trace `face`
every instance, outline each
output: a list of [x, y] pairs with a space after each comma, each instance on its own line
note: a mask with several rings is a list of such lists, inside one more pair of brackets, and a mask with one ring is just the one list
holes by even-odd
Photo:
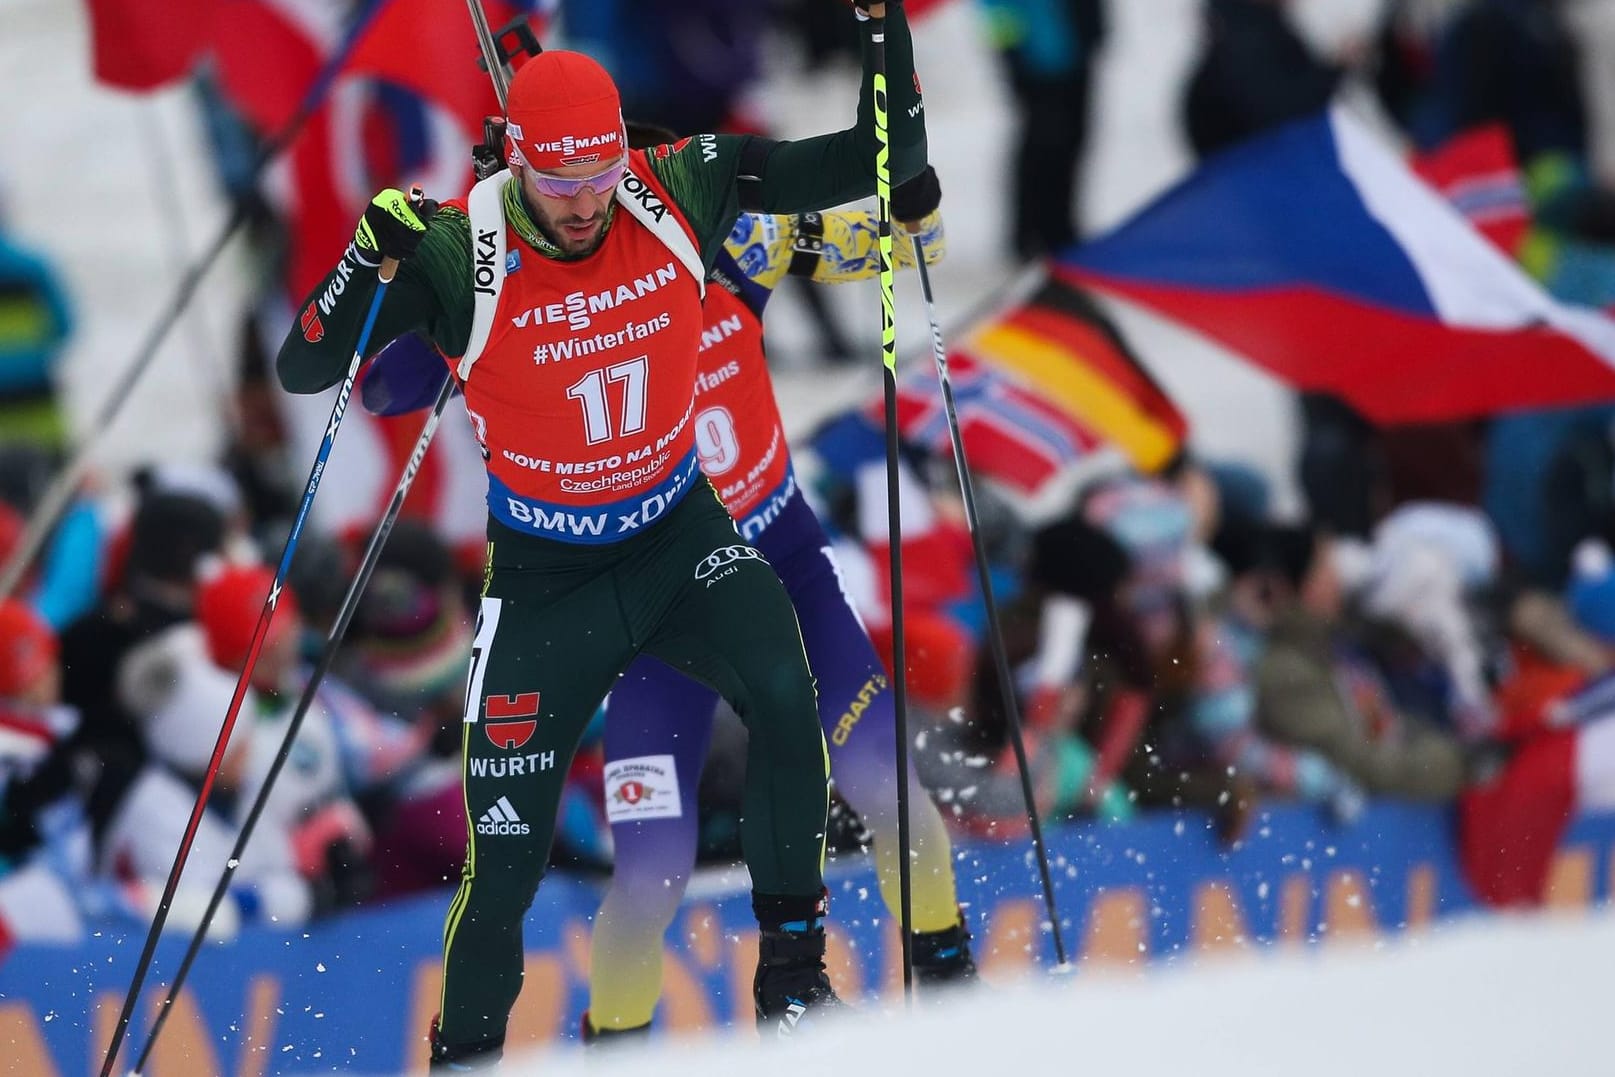
[[576, 256], [590, 253], [600, 245], [616, 184], [621, 181], [624, 158], [619, 156], [611, 161], [582, 163], [543, 172], [515, 165], [512, 169], [519, 177], [526, 203], [542, 233], [565, 254]]

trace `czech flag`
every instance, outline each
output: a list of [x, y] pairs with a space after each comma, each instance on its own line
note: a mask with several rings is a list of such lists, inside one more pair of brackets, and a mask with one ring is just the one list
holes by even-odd
[[1337, 395], [1380, 424], [1451, 421], [1512, 410], [1615, 401], [1615, 321], [1594, 310], [1554, 301], [1361, 123], [1339, 108], [1271, 132], [1208, 160], [1202, 167], [1110, 234], [1060, 255], [1055, 273], [1144, 306], [1202, 332], [1298, 388]]

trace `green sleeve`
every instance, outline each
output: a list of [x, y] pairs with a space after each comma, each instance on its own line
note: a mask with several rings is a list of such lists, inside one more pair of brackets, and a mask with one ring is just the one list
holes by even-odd
[[[761, 169], [761, 212], [787, 214], [824, 209], [874, 195], [877, 146], [873, 93], [873, 48], [863, 23], [863, 75], [855, 125], [832, 133], [794, 141], [766, 142], [769, 147]], [[743, 150], [754, 136], [707, 135], [698, 136], [664, 157], [652, 156], [651, 166], [695, 230], [706, 265], [710, 269], [740, 210], [736, 182]], [[912, 39], [901, 7], [889, 4], [885, 21], [891, 182], [893, 187], [924, 170], [927, 158], [923, 102], [914, 68]]]
[[[383, 301], [365, 351], [372, 356], [396, 338], [415, 330], [449, 356], [462, 355], [469, 338], [474, 305], [471, 290], [471, 243], [469, 218], [460, 210], [445, 206], [434, 215], [416, 253], [402, 264]], [[338, 264], [298, 308], [299, 321], [290, 328], [277, 356], [277, 371], [283, 387], [294, 393], [316, 393], [338, 382], [345, 373], [379, 282], [375, 270], [358, 261], [351, 242]]]

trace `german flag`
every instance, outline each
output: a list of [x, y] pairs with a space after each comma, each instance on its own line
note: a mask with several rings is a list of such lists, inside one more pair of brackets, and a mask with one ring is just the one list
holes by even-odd
[[[1029, 496], [1071, 466], [1107, 448], [1117, 450], [1142, 472], [1159, 472], [1177, 457], [1187, 436], [1187, 422], [1088, 295], [1065, 281], [1047, 278], [1030, 297], [972, 329], [949, 355], [950, 374], [961, 431], [972, 469]], [[946, 417], [935, 376], [928, 363], [904, 373], [899, 392], [899, 430], [908, 441], [943, 452], [949, 445]]]
[[970, 335], [964, 349], [1035, 391], [1075, 422], [1124, 452], [1137, 468], [1148, 473], [1159, 472], [1178, 454], [1187, 435], [1187, 423], [1171, 400], [1142, 366], [1112, 323], [1099, 311], [1089, 295], [1059, 280], [1050, 280], [1024, 305]]

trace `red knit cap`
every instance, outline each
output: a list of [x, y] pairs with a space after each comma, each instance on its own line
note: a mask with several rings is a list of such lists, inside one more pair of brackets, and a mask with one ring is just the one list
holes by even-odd
[[[274, 576], [266, 566], [236, 566], [232, 565], [205, 579], [198, 590], [195, 606], [195, 617], [203, 630], [212, 660], [221, 668], [233, 671], [242, 668]], [[266, 646], [295, 627], [299, 612], [294, 593], [284, 588], [265, 641]]]
[[0, 697], [18, 697], [27, 693], [47, 673], [57, 660], [58, 644], [56, 637], [49, 625], [25, 603], [13, 599], [0, 602]]
[[509, 162], [544, 172], [570, 165], [616, 160], [625, 150], [624, 126], [618, 89], [604, 67], [584, 54], [562, 50], [547, 50], [528, 60], [515, 74], [507, 95], [506, 151]]

